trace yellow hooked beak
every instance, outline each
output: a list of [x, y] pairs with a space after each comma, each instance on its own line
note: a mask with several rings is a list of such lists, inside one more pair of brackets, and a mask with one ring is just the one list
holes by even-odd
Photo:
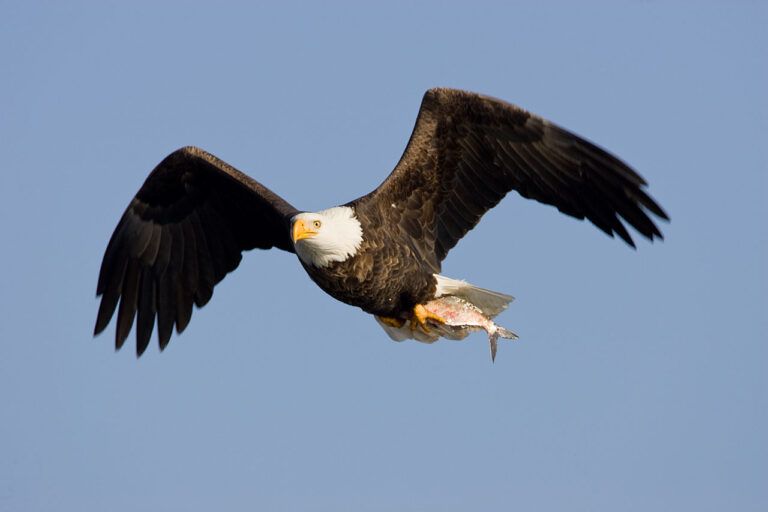
[[300, 240], [312, 237], [317, 235], [317, 231], [313, 229], [312, 225], [307, 226], [301, 219], [295, 221], [293, 225], [292, 234], [294, 244]]

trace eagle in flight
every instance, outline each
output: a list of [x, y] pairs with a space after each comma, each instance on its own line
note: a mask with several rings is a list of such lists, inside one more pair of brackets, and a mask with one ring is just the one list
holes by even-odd
[[121, 348], [136, 320], [136, 348], [138, 357], [146, 350], [156, 321], [160, 350], [168, 345], [174, 326], [180, 334], [191, 320], [193, 304], [201, 308], [211, 299], [215, 285], [238, 266], [243, 250], [276, 248], [295, 254], [310, 278], [332, 297], [374, 315], [393, 339], [419, 338], [446, 320], [424, 306], [438, 297], [460, 297], [491, 318], [505, 308], [513, 297], [440, 275], [442, 261], [462, 237], [510, 191], [557, 208], [562, 213], [591, 222], [610, 236], [617, 235], [633, 248], [634, 244], [624, 222], [649, 240], [664, 238], [650, 217], [669, 218], [645, 190], [646, 182], [624, 162], [584, 139], [517, 106], [490, 97], [454, 89], [436, 88], [425, 92], [412, 135], [401, 158], [391, 174], [372, 192], [345, 204], [316, 212], [302, 212], [255, 180], [202, 149], [187, 146], [168, 155], [152, 171], [123, 214], [106, 248], [98, 278], [97, 295], [101, 297], [94, 334], [104, 331], [117, 309], [116, 348]]

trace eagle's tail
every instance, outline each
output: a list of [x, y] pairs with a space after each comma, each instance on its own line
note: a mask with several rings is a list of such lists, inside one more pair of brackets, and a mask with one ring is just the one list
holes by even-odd
[[514, 297], [500, 292], [497, 292], [472, 285], [462, 280], [451, 279], [441, 275], [434, 274], [437, 281], [437, 286], [435, 298], [447, 295], [453, 295], [464, 299], [471, 303], [481, 310], [488, 318], [493, 318], [507, 308], [508, 304], [514, 300]]

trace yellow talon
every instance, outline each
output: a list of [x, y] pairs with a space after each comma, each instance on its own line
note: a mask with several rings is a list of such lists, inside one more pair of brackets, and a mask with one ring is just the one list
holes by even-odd
[[427, 325], [427, 320], [434, 320], [436, 323], [445, 324], [446, 320], [438, 315], [428, 310], [421, 304], [417, 304], [413, 309], [413, 316], [411, 320], [411, 330], [415, 330], [418, 326], [426, 333], [431, 333]]
[[391, 327], [400, 329], [404, 324], [406, 320], [394, 317], [387, 317], [377, 316], [378, 319], [385, 324]]

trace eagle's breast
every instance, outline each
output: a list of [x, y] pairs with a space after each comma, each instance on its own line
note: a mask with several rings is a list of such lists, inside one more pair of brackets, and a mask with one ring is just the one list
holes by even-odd
[[341, 261], [336, 261], [324, 267], [309, 265], [305, 261], [301, 261], [310, 276], [322, 289], [338, 300], [360, 308], [369, 313], [384, 316], [398, 316], [412, 309], [415, 304], [430, 300], [434, 296], [436, 284], [432, 271], [423, 264], [422, 258], [415, 254], [411, 245], [400, 238], [403, 234], [398, 230], [361, 215], [359, 219], [362, 227], [362, 242], [354, 254]]

